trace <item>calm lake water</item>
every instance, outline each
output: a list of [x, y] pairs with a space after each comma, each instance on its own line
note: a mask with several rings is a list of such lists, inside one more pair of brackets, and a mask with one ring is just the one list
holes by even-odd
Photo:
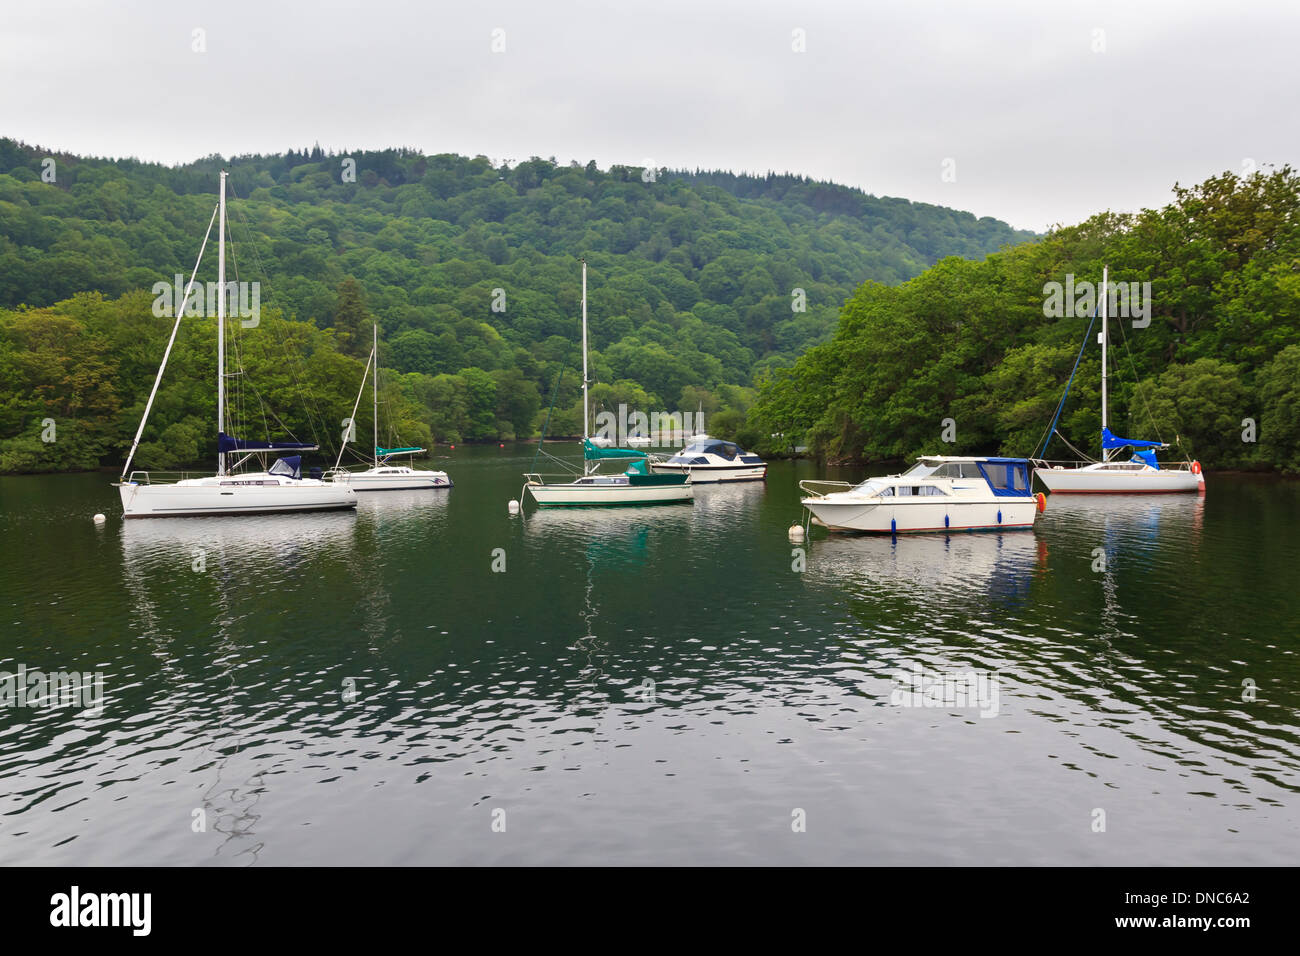
[[[887, 539], [812, 534], [803, 569], [785, 530], [799, 516], [798, 477], [860, 477], [861, 471], [777, 462], [766, 484], [699, 488], [694, 507], [506, 514], [533, 449], [462, 448], [437, 461], [457, 482], [453, 491], [366, 494], [356, 514], [123, 522], [110, 475], [0, 478], [0, 670], [103, 672], [103, 711], [27, 707], [0, 709], [0, 864], [820, 863], [825, 864], [1293, 864], [1300, 846], [1300, 483], [1211, 475], [1207, 497], [1053, 499], [1034, 532]], [[997, 708], [901, 706], [897, 672], [978, 672], [996, 675]]]

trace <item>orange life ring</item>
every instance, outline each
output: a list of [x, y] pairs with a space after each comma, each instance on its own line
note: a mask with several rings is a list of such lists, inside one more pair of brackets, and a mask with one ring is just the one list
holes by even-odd
[[1202, 470], [1199, 461], [1193, 461], [1191, 466], [1191, 470], [1193, 474], [1200, 475]]
[[1037, 504], [1037, 509], [1039, 513], [1045, 512], [1046, 506], [1046, 496], [1042, 493], [1036, 494]]

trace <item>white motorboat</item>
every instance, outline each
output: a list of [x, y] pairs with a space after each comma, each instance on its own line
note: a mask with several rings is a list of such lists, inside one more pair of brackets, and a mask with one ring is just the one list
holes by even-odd
[[327, 473], [327, 478], [361, 492], [368, 491], [428, 489], [451, 488], [453, 483], [444, 471], [417, 469], [408, 465], [394, 465], [389, 461], [395, 456], [409, 456], [428, 452], [426, 448], [416, 447], [383, 448], [378, 445], [378, 378], [377, 323], [372, 325], [373, 345], [350, 421], [354, 420], [367, 375], [372, 381], [374, 455], [371, 466], [363, 470], [351, 471], [340, 465], [348, 443], [345, 439], [334, 468]]
[[801, 501], [816, 520], [830, 530], [889, 533], [1030, 529], [1045, 506], [1045, 496], [1031, 493], [1028, 460], [1015, 458], [924, 456], [903, 474], [871, 478], [856, 485], [843, 482], [801, 480], [800, 487], [808, 496]]
[[[217, 414], [218, 454], [216, 475], [168, 480], [145, 471], [129, 471], [142, 436], [183, 317], [212, 227], [211, 222], [184, 296], [176, 308], [176, 320], [141, 421], [117, 486], [125, 518], [258, 514], [281, 512], [349, 509], [357, 506], [353, 489], [319, 478], [301, 476], [301, 455], [284, 456], [267, 468], [268, 457], [281, 452], [317, 450], [315, 443], [257, 441], [234, 438], [225, 434], [226, 377], [225, 362], [225, 325], [226, 287], [225, 277], [226, 171], [220, 173], [219, 202], [212, 218], [218, 229], [218, 258], [217, 333]], [[260, 471], [238, 472], [241, 466], [254, 458], [261, 463]], [[228, 469], [227, 456], [241, 456]]]
[[686, 447], [676, 454], [666, 459], [651, 458], [650, 467], [655, 474], [689, 474], [694, 484], [729, 482], [760, 481], [765, 479], [767, 465], [757, 456], [744, 451], [735, 443], [711, 438], [706, 435], [695, 435]]
[[[1169, 448], [1165, 442], [1122, 438], [1115, 435], [1108, 426], [1108, 270], [1104, 268], [1100, 299], [1101, 329], [1098, 338], [1101, 349], [1101, 461], [1091, 462], [1052, 463], [1042, 459], [1053, 436], [1069, 391], [1068, 382], [1035, 464], [1035, 476], [1054, 494], [1073, 493], [1106, 494], [1181, 493], [1205, 493], [1205, 478], [1199, 461], [1160, 464], [1155, 451]], [[1130, 456], [1125, 460], [1115, 456], [1126, 448]]]
[[[545, 476], [535, 472], [526, 474], [524, 489], [540, 507], [598, 507], [644, 505], [692, 502], [694, 494], [689, 474], [654, 474], [650, 472], [645, 451], [606, 446], [592, 437], [583, 437], [583, 465], [581, 474], [566, 481], [547, 481]], [[587, 304], [587, 274], [585, 258], [582, 262], [582, 273], [583, 435], [590, 436]], [[631, 461], [623, 474], [599, 473], [601, 461]], [[544, 452], [544, 434], [538, 444], [538, 454], [545, 454], [561, 464], [566, 464]]]

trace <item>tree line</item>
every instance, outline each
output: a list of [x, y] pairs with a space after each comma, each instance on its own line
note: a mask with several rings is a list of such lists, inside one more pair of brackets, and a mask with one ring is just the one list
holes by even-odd
[[[1075, 458], [1071, 445], [1098, 457], [1100, 434], [1100, 353], [1094, 329], [1083, 344], [1096, 303], [1081, 294], [1074, 309], [1060, 309], [1059, 287], [1088, 281], [1099, 286], [1105, 265], [1111, 280], [1148, 296], [1149, 316], [1110, 319], [1110, 428], [1121, 436], [1176, 442], [1178, 451], [1212, 468], [1274, 469], [1300, 474], [1300, 180], [1290, 166], [1239, 175], [1228, 171], [1189, 188], [1176, 184], [1172, 203], [1133, 214], [1104, 213], [976, 261], [948, 258], [900, 285], [868, 280], [846, 302], [833, 338], [806, 351], [791, 367], [765, 373], [744, 426], [745, 438], [773, 453], [801, 444], [830, 460], [885, 461], [926, 454], [998, 453], [1031, 457], [1044, 449], [1047, 458]], [[1080, 363], [1057, 429], [1065, 439], [1046, 433], [1077, 358]]]
[[[218, 170], [230, 170], [230, 278], [260, 281], [265, 325], [244, 332], [247, 388], [288, 399], [276, 380], [288, 366], [259, 366], [276, 335], [301, 349], [324, 415], [336, 416], [335, 391], [351, 388], [370, 348], [369, 321], [378, 322], [385, 387], [392, 389], [393, 415], [412, 442], [499, 440], [534, 436], [554, 396], [553, 433], [579, 432], [579, 256], [589, 259], [593, 395], [598, 405], [717, 412], [722, 427], [743, 427], [756, 382], [833, 334], [841, 304], [865, 278], [892, 285], [915, 276], [945, 255], [979, 256], [1030, 236], [990, 219], [787, 175], [610, 168], [535, 158], [515, 164], [402, 149], [328, 154], [318, 147], [268, 156], [210, 157], [178, 167], [67, 155], [0, 138], [0, 470], [58, 470], [120, 460], [165, 344], [170, 322], [152, 315], [149, 289], [189, 272], [214, 205]], [[213, 391], [203, 365], [214, 339], [187, 318], [169, 380], [194, 371], [196, 390], [158, 405], [145, 456], [160, 466], [210, 458]], [[306, 413], [274, 405], [285, 428], [306, 429]], [[40, 421], [67, 422], [55, 443], [41, 441]], [[207, 255], [199, 280], [215, 280], [215, 256]]]

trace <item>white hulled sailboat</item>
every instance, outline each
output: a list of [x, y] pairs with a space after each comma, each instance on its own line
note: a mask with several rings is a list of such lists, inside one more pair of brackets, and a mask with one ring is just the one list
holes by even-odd
[[[356, 508], [355, 491], [331, 481], [301, 477], [301, 455], [282, 456], [268, 468], [265, 463], [273, 453], [317, 450], [314, 443], [255, 441], [231, 437], [225, 433], [225, 341], [224, 328], [226, 297], [225, 269], [226, 171], [220, 173], [219, 202], [214, 216], [218, 229], [217, 361], [217, 423], [218, 441], [217, 474], [171, 481], [153, 481], [148, 471], [129, 471], [142, 436], [195, 281], [208, 236], [204, 238], [194, 273], [176, 310], [176, 320], [141, 421], [125, 463], [118, 487], [125, 518], [257, 514], [273, 512], [310, 511]], [[241, 466], [254, 458], [261, 464], [261, 471], [239, 472]], [[238, 456], [228, 468], [228, 456]]]
[[[410, 456], [427, 452], [423, 447], [381, 448], [378, 442], [378, 376], [377, 323], [372, 326], [373, 338], [372, 350], [360, 390], [364, 391], [366, 374], [372, 378], [373, 412], [373, 464], [365, 470], [349, 471], [339, 466], [347, 443], [341, 449], [334, 468], [326, 475], [335, 481], [360, 491], [403, 490], [451, 488], [452, 483], [446, 472], [416, 469], [408, 465], [393, 465], [389, 460], [395, 456]], [[361, 395], [360, 391], [353, 410], [353, 422]]]
[[[1107, 359], [1108, 337], [1108, 270], [1104, 269], [1100, 300], [1101, 326], [1099, 341], [1101, 348], [1101, 461], [1055, 464], [1035, 459], [1035, 476], [1053, 493], [1127, 494], [1144, 493], [1205, 493], [1205, 479], [1199, 461], [1159, 464], [1155, 451], [1170, 447], [1165, 442], [1128, 439], [1117, 436], [1110, 430], [1108, 420], [1108, 376]], [[1055, 430], [1065, 399], [1064, 394], [1039, 455], [1044, 454]], [[1131, 449], [1131, 455], [1126, 461], [1112, 455], [1125, 448]]]
[[[582, 262], [583, 434], [584, 465], [581, 475], [571, 481], [547, 483], [539, 473], [525, 474], [525, 489], [540, 507], [585, 507], [646, 505], [691, 502], [694, 496], [689, 474], [651, 474], [645, 451], [602, 446], [599, 440], [592, 437], [589, 428], [589, 381], [587, 361], [587, 274], [585, 258]], [[607, 460], [631, 460], [629, 467], [621, 474], [598, 473], [600, 463]], [[543, 435], [539, 442], [539, 454], [542, 450]]]

